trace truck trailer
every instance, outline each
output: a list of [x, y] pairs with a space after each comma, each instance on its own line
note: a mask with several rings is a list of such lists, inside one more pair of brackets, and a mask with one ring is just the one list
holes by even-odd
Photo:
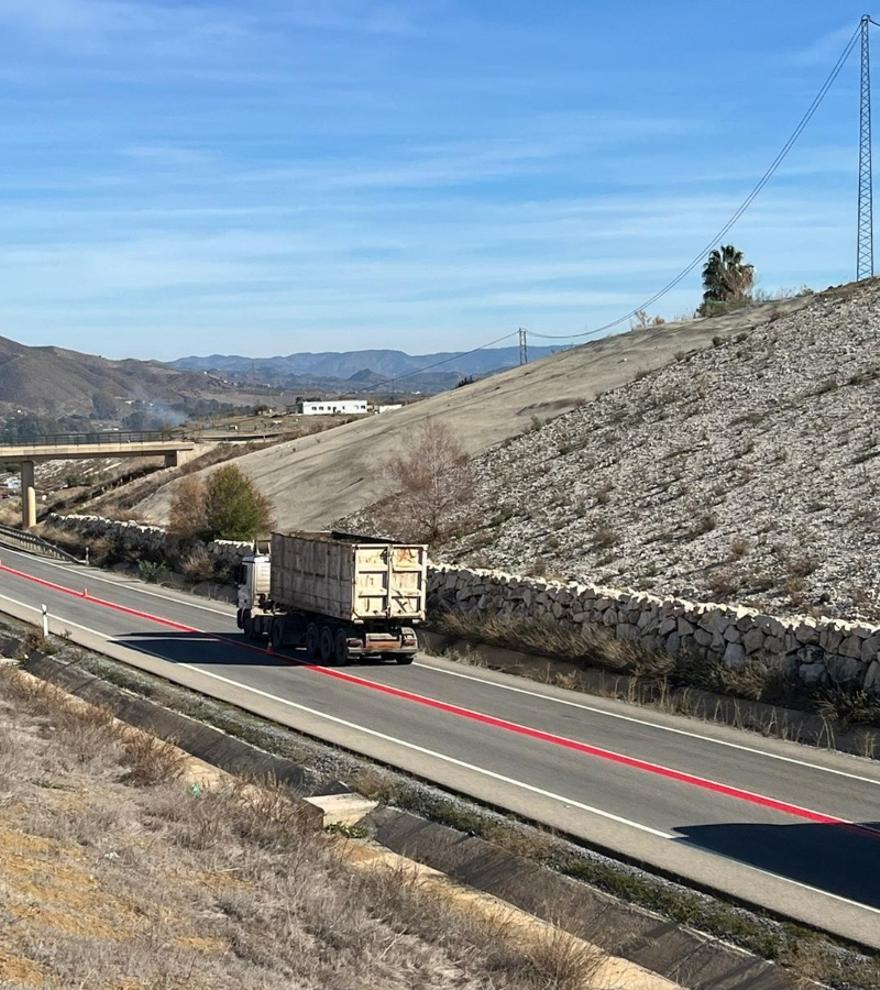
[[254, 552], [243, 559], [236, 572], [238, 588], [238, 626], [250, 640], [268, 639], [274, 648], [305, 647], [310, 659], [319, 659], [324, 663], [344, 664], [357, 658], [393, 659], [402, 664], [411, 663], [419, 647], [414, 626], [425, 620], [427, 546], [401, 543], [335, 532], [272, 534], [270, 546], [263, 551], [255, 545]]

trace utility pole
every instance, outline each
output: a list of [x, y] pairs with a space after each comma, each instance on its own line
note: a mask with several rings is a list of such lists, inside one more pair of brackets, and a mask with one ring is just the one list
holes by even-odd
[[858, 200], [857, 265], [857, 280], [868, 278], [874, 275], [873, 237], [871, 110], [869, 34], [871, 19], [869, 15], [863, 15], [860, 24], [861, 53], [860, 96], [859, 175]]
[[523, 328], [519, 328], [518, 332], [519, 338], [519, 364], [524, 365], [528, 363], [527, 329]]

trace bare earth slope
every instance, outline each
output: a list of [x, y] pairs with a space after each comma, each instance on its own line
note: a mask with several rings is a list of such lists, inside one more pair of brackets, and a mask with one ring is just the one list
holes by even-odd
[[101, 392], [119, 398], [141, 399], [147, 401], [175, 402], [187, 395], [197, 395], [207, 392], [211, 383], [205, 376], [190, 372], [180, 372], [157, 362], [132, 360], [112, 361], [97, 356], [55, 347], [31, 347], [0, 337], [0, 403], [8, 409], [21, 408], [27, 411], [49, 416], [91, 413], [94, 393]]
[[[711, 347], [713, 336], [729, 337], [767, 321], [776, 312], [797, 310], [810, 303], [807, 297], [759, 307], [727, 317], [667, 325], [606, 338], [423, 401], [396, 412], [361, 420], [320, 436], [296, 441], [251, 454], [237, 461], [271, 501], [279, 528], [321, 528], [390, 494], [391, 480], [383, 469], [385, 461], [408, 443], [416, 425], [430, 417], [449, 426], [469, 454], [479, 454], [498, 442], [516, 436], [529, 428], [534, 417], [545, 419], [567, 411], [605, 391], [632, 380], [638, 373], [666, 365], [679, 352]], [[166, 523], [173, 491], [169, 485], [136, 509], [149, 522]]]
[[790, 611], [880, 618], [880, 281], [823, 292], [809, 303], [716, 346], [681, 358], [476, 459], [476, 498], [486, 505], [488, 526], [443, 548], [443, 557], [517, 572], [552, 573], [616, 585], [624, 584], [701, 600], [733, 600]]

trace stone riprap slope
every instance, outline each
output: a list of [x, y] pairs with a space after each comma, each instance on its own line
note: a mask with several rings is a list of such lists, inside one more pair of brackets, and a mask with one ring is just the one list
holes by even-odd
[[496, 446], [474, 461], [476, 494], [484, 508], [486, 526], [441, 548], [441, 559], [521, 573], [557, 575], [592, 583], [626, 586], [693, 600], [734, 601], [785, 614], [799, 613], [880, 618], [880, 285], [874, 281], [825, 292], [800, 309], [770, 313], [762, 323], [706, 350], [679, 354], [676, 360], [551, 421], [532, 432]]
[[[387, 461], [401, 452], [411, 451], [419, 426], [429, 419], [451, 430], [471, 457], [530, 428], [531, 421], [556, 416], [643, 373], [671, 362], [677, 352], [711, 347], [713, 337], [728, 338], [765, 321], [772, 312], [795, 312], [810, 301], [800, 298], [756, 307], [709, 320], [696, 320], [637, 330], [598, 340], [426, 399], [384, 415], [366, 417], [316, 436], [301, 438], [242, 456], [236, 463], [251, 478], [270, 502], [279, 529], [321, 529], [394, 493], [394, 477], [387, 469]], [[165, 485], [132, 508], [143, 521], [161, 525], [167, 523], [177, 481]]]

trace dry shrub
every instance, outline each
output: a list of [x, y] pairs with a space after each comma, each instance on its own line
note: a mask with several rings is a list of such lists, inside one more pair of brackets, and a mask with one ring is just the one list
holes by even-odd
[[720, 570], [713, 573], [707, 580], [707, 586], [710, 592], [718, 599], [725, 600], [734, 594], [737, 590], [739, 585], [735, 574], [729, 570]]
[[179, 779], [185, 770], [187, 758], [172, 742], [161, 739], [144, 732], [124, 732], [123, 740], [124, 756], [122, 761], [127, 770], [126, 781], [136, 786], [153, 786]]
[[205, 483], [201, 478], [194, 475], [188, 475], [181, 479], [175, 490], [169, 513], [169, 532], [184, 539], [196, 539], [206, 531], [205, 505]]
[[555, 990], [585, 990], [594, 986], [593, 977], [604, 959], [603, 953], [596, 947], [574, 938], [561, 928], [554, 925], [527, 945], [525, 953], [528, 967], [534, 974], [534, 987], [546, 987]]
[[565, 626], [555, 620], [471, 613], [442, 612], [433, 619], [433, 626], [441, 633], [541, 655], [549, 655], [576, 662], [594, 663], [616, 671], [657, 671], [671, 664], [671, 658], [647, 650], [636, 642], [619, 640], [601, 628], [585, 626]]
[[767, 698], [779, 684], [782, 676], [778, 670], [759, 660], [751, 659], [739, 668], [730, 668], [723, 664], [717, 663], [713, 665], [719, 689], [726, 693], [756, 701]]
[[502, 986], [511, 990], [587, 990], [595, 985], [593, 978], [606, 956], [600, 950], [575, 938], [557, 926], [526, 927], [515, 922], [510, 909], [501, 906], [490, 912], [473, 907], [463, 910], [433, 878], [426, 878], [414, 869], [399, 864], [363, 874], [359, 884], [362, 899], [382, 917], [392, 921], [406, 917], [408, 929], [423, 934], [442, 930], [450, 942], [465, 942], [479, 951], [482, 970], [493, 986]]
[[232, 823], [237, 834], [243, 839], [269, 848], [286, 847], [301, 841], [312, 831], [309, 825], [310, 819], [302, 805], [297, 803], [295, 792], [284, 784], [270, 777], [255, 781], [237, 780], [229, 796], [233, 812]]
[[213, 562], [205, 546], [197, 545], [190, 550], [183, 558], [180, 564], [180, 569], [183, 574], [192, 579], [206, 579], [214, 575]]
[[880, 726], [880, 701], [861, 689], [848, 689], [838, 687], [830, 689], [825, 689], [818, 694], [814, 702], [815, 709], [820, 716], [839, 722], [844, 728], [853, 725], [869, 725]]
[[28, 764], [28, 756], [16, 742], [12, 734], [6, 728], [0, 728], [0, 798], [2, 798], [2, 791], [7, 789], [13, 780], [19, 776]]
[[428, 419], [407, 438], [406, 445], [387, 465], [387, 470], [400, 495], [385, 507], [386, 514], [393, 514], [387, 521], [391, 531], [410, 539], [433, 543], [465, 528], [474, 513], [472, 473], [468, 457], [449, 429], [444, 424]]
[[112, 713], [103, 708], [85, 704], [70, 704], [63, 692], [58, 692], [62, 700], [51, 716], [59, 736], [64, 739], [67, 751], [75, 757], [79, 763], [88, 763], [105, 759], [115, 759], [118, 755], [121, 738], [121, 730], [115, 722]]

